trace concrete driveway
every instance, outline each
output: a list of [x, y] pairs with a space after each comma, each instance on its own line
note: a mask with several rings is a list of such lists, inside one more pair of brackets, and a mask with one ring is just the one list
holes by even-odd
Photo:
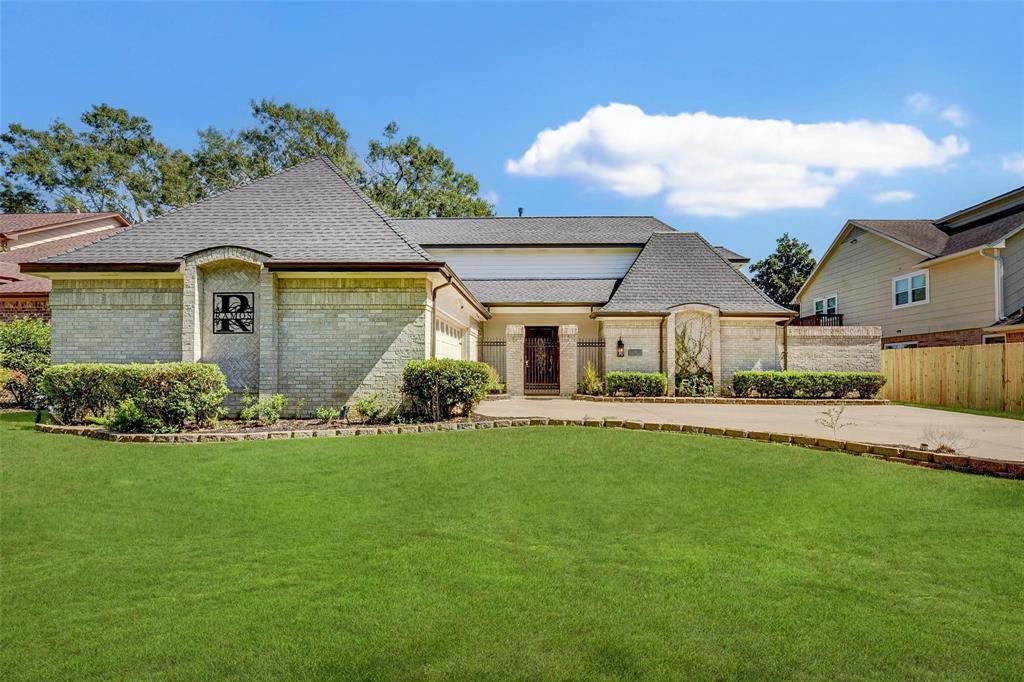
[[[791, 405], [734, 405], [635, 403], [600, 403], [562, 399], [510, 399], [483, 402], [476, 411], [479, 415], [492, 418], [540, 417], [570, 419], [607, 418], [730, 428], [832, 438], [832, 430], [815, 422], [828, 407]], [[842, 422], [849, 424], [838, 431], [838, 439], [879, 444], [917, 446], [930, 440], [926, 432], [943, 433], [955, 440], [958, 451], [974, 456], [1024, 462], [1024, 421], [894, 405], [867, 406], [851, 405], [843, 413]]]

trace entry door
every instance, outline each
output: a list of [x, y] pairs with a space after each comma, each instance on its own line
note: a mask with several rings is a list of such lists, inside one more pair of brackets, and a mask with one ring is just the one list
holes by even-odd
[[527, 326], [525, 332], [525, 351], [524, 355], [525, 371], [525, 390], [534, 393], [557, 393], [559, 389], [559, 354], [558, 327], [533, 327]]

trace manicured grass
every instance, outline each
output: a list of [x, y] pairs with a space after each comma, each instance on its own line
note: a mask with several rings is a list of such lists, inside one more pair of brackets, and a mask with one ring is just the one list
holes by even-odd
[[998, 417], [1019, 420], [1024, 420], [1024, 412], [1019, 412], [995, 410], [979, 409], [955, 406], [935, 405], [893, 401], [891, 404], [928, 409], [956, 412], [986, 416]]
[[1024, 644], [1024, 485], [1018, 482], [923, 469], [800, 448], [714, 438], [587, 428], [548, 428], [186, 446], [124, 445], [32, 432], [27, 415], [0, 421], [2, 461], [2, 667], [5, 679], [270, 679], [377, 678], [437, 679], [800, 678], [1009, 678], [1020, 675]]

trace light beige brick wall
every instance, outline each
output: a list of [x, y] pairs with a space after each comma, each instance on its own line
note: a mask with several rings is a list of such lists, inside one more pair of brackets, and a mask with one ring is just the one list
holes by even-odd
[[881, 326], [799, 327], [790, 326], [787, 331], [787, 368], [796, 371], [860, 371], [879, 372], [881, 368]]
[[[605, 371], [628, 371], [657, 372], [662, 371], [660, 354], [661, 346], [662, 322], [661, 318], [643, 319], [613, 318], [604, 318], [603, 323], [603, 335], [605, 339]], [[616, 353], [616, 343], [621, 338], [625, 346], [625, 356], [620, 358]]]
[[733, 373], [738, 371], [755, 370], [782, 370], [781, 345], [782, 328], [776, 325], [774, 320], [751, 318], [747, 319], [721, 317], [720, 322], [721, 388], [723, 392], [730, 392]]
[[517, 324], [508, 324], [505, 329], [506, 349], [506, 390], [509, 396], [515, 397], [525, 395], [525, 368], [524, 364], [525, 356], [525, 326]]
[[81, 362], [134, 362], [177, 361], [181, 359], [182, 315], [182, 279], [60, 280], [56, 279], [50, 296], [54, 363]]
[[304, 413], [311, 413], [320, 405], [337, 406], [376, 392], [386, 406], [396, 404], [400, 399], [401, 372], [407, 361], [426, 357], [426, 320], [429, 294], [426, 280], [421, 278], [279, 278], [277, 311], [278, 389], [292, 401], [305, 400]]
[[576, 392], [577, 384], [577, 349], [578, 329], [576, 325], [561, 325], [558, 329], [559, 351], [559, 394], [564, 397], [569, 396]]
[[[201, 361], [218, 365], [225, 374], [228, 387], [234, 392], [248, 391], [254, 393], [259, 392], [260, 334], [259, 304], [260, 292], [259, 283], [260, 265], [233, 260], [227, 260], [199, 267], [199, 288], [202, 293], [199, 298], [199, 324], [201, 340]], [[233, 293], [252, 294], [252, 303], [255, 309], [252, 333], [214, 334], [213, 310], [215, 293]], [[228, 403], [230, 407], [235, 407], [234, 400]]]

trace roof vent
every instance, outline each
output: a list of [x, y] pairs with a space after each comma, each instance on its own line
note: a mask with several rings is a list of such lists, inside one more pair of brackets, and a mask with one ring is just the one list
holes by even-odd
[[518, 215], [519, 217], [523, 217], [523, 213], [524, 211], [523, 207], [519, 207], [518, 210]]

